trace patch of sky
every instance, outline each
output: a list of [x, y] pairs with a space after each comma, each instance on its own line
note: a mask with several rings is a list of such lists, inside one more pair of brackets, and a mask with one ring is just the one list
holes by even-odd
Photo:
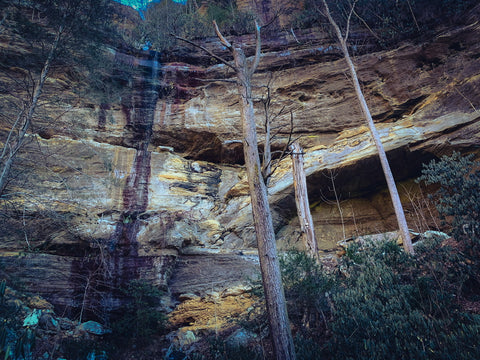
[[[140, 12], [145, 10], [149, 5], [151, 3], [158, 3], [162, 1], [162, 0], [115, 0], [116, 1], [121, 3], [124, 5], [129, 6]], [[171, 0], [173, 2], [185, 5], [187, 2], [187, 0]], [[171, 1], [169, 0], [163, 0], [164, 1]]]

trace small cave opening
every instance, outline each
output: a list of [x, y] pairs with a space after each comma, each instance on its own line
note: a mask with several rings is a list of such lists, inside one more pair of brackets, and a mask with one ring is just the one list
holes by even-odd
[[[371, 199], [377, 199], [376, 194], [387, 194], [385, 199], [380, 201], [389, 201], [386, 181], [378, 156], [373, 156], [358, 161], [353, 164], [331, 170], [322, 170], [307, 177], [307, 186], [310, 206], [317, 214], [313, 221], [320, 227], [329, 226], [342, 226], [334, 224], [337, 210], [336, 198], [342, 203], [348, 200], [350, 205], [365, 201], [366, 208], [377, 205]], [[421, 175], [422, 164], [426, 163], [435, 158], [434, 154], [423, 151], [412, 152], [406, 147], [388, 152], [387, 156], [397, 185], [401, 182], [416, 178]], [[271, 205], [274, 215], [274, 220], [277, 232], [297, 217], [294, 191], [293, 186], [284, 191], [282, 195], [276, 196], [276, 200]], [[371, 216], [364, 214], [357, 214], [361, 219], [363, 215]], [[318, 236], [329, 236], [324, 234]], [[317, 206], [321, 206], [316, 211]], [[384, 220], [378, 218], [380, 222]]]
[[[312, 203], [318, 201], [335, 199], [335, 195], [332, 188], [332, 176], [334, 181], [337, 193], [342, 194], [342, 198], [348, 198], [361, 197], [379, 191], [387, 186], [385, 178], [380, 161], [379, 156], [373, 156], [356, 162], [354, 164], [332, 170], [325, 170], [313, 174], [307, 178], [307, 183], [310, 201]], [[422, 164], [427, 163], [435, 157], [433, 154], [421, 151], [412, 152], [406, 148], [400, 148], [388, 152], [387, 156], [395, 181], [398, 182], [418, 177], [421, 174]]]
[[218, 164], [237, 165], [244, 165], [243, 146], [241, 141], [221, 141], [216, 134], [204, 131], [195, 131], [183, 129], [178, 131], [164, 131], [156, 132], [153, 136], [152, 145], [155, 147], [170, 147], [174, 149], [175, 153], [179, 154], [187, 159], [192, 160], [206, 161]]
[[[397, 230], [398, 226], [385, 179], [378, 156], [372, 156], [330, 171], [326, 169], [314, 173], [307, 177], [308, 196], [318, 245], [321, 250], [329, 252], [336, 248], [338, 241], [361, 235], [383, 233]], [[387, 155], [402, 201], [409, 226], [413, 231], [424, 231], [437, 225], [434, 206], [428, 202], [426, 196], [430, 189], [425, 189], [412, 181], [421, 175], [422, 165], [437, 157], [433, 154], [422, 150], [412, 152], [407, 147], [390, 151]], [[298, 221], [293, 185], [281, 193], [276, 195], [271, 207], [274, 217], [277, 235], [281, 245], [286, 249], [296, 243], [300, 229]], [[427, 213], [427, 218], [418, 216]]]

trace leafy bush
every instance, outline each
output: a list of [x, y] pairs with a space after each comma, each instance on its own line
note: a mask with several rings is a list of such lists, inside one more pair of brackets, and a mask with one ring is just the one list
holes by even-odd
[[24, 360], [33, 359], [33, 352], [35, 348], [36, 340], [36, 335], [34, 329], [22, 327], [22, 318], [23, 316], [21, 307], [14, 302], [10, 301], [10, 302], [5, 301], [6, 281], [2, 280], [0, 283], [0, 355], [2, 359], [19, 359], [17, 360], [26, 359]]
[[159, 3], [152, 3], [145, 13], [145, 20], [138, 29], [144, 42], [149, 41], [154, 45], [155, 50], [160, 51], [167, 50], [176, 44], [176, 39], [170, 35], [172, 34], [189, 39], [196, 39], [214, 36], [214, 29], [211, 21], [215, 20], [224, 34], [241, 34], [254, 31], [253, 19], [255, 18], [253, 14], [239, 11], [233, 1], [224, 1], [220, 0], [208, 2], [205, 11], [198, 9], [193, 1], [189, 1], [184, 5], [176, 3], [170, 0], [166, 0]]
[[231, 343], [215, 336], [216, 337], [206, 338], [207, 348], [202, 351], [197, 351], [189, 353], [188, 355], [181, 351], [173, 349], [169, 349], [165, 357], [165, 360], [209, 360], [256, 360], [265, 359], [263, 352], [258, 349], [244, 345], [236, 344]]
[[229, 342], [224, 341], [214, 338], [212, 338], [210, 342], [209, 354], [206, 356], [205, 360], [209, 359], [220, 360], [259, 360], [264, 358], [263, 354], [258, 353], [260, 352], [254, 351], [257, 349], [246, 347], [248, 346], [230, 344]]
[[[62, 341], [61, 347], [61, 351], [64, 357], [70, 360], [79, 360], [92, 359], [92, 355], [95, 356], [95, 353], [102, 353], [102, 350], [99, 350], [99, 344], [95, 340], [83, 339], [71, 338], [67, 338]], [[93, 357], [93, 360], [97, 358]]]
[[319, 333], [319, 329], [324, 329], [328, 312], [329, 314], [328, 293], [334, 286], [334, 278], [327, 273], [323, 267], [305, 253], [297, 251], [291, 251], [284, 255], [280, 260], [283, 282], [288, 305], [288, 310], [290, 319], [301, 332], [306, 332], [311, 335], [314, 333]]
[[129, 343], [140, 343], [144, 344], [149, 342], [153, 334], [159, 334], [164, 330], [166, 317], [158, 308], [160, 304], [160, 297], [162, 293], [159, 289], [145, 281], [137, 280], [133, 280], [122, 290], [129, 299], [129, 302], [121, 318], [112, 324], [113, 331], [112, 335], [125, 345], [125, 339]]
[[439, 190], [435, 193], [436, 206], [439, 213], [445, 221], [451, 225], [452, 229], [452, 235], [458, 240], [464, 240], [471, 241], [478, 244], [480, 241], [480, 193], [479, 189], [480, 181], [480, 163], [473, 161], [473, 155], [469, 155], [462, 157], [457, 151], [450, 156], [444, 156], [438, 161], [433, 160], [428, 165], [424, 165], [421, 176], [417, 181], [424, 181], [427, 185], [436, 184], [440, 186]]
[[[463, 311], [458, 300], [467, 279], [465, 274], [467, 264], [463, 255], [441, 240], [431, 239], [417, 245], [415, 258], [407, 254], [395, 242], [387, 241], [351, 245], [335, 270], [328, 273], [307, 256], [300, 253], [290, 253], [281, 261], [290, 316], [297, 334], [295, 341], [297, 356], [303, 359], [329, 358], [328, 359], [471, 359], [480, 358], [480, 350], [476, 346], [480, 338], [480, 316]], [[316, 317], [323, 320], [323, 328], [319, 324], [315, 330], [307, 320]]]
[[307, 338], [297, 334], [298, 335], [294, 338], [295, 352], [296, 350], [297, 359], [308, 360], [317, 360], [322, 352], [322, 348], [319, 343], [309, 338]]
[[356, 247], [350, 251], [351, 256], [343, 262], [343, 282], [332, 295], [334, 311], [331, 325], [332, 337], [328, 345], [330, 356], [337, 359], [454, 359], [472, 359], [480, 356], [480, 351], [473, 345], [479, 341], [480, 317], [462, 312], [456, 304], [455, 298], [464, 281], [458, 269], [461, 265], [461, 258], [455, 256], [451, 249], [441, 246], [437, 240], [432, 242], [417, 250], [417, 258], [408, 257], [395, 243], [389, 242]]

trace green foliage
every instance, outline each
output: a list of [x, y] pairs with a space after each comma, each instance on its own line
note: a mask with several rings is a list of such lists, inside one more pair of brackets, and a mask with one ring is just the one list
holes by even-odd
[[395, 242], [385, 241], [351, 245], [335, 269], [327, 270], [304, 254], [295, 252], [287, 254], [281, 262], [290, 317], [297, 334], [295, 341], [297, 356], [302, 359], [474, 359], [480, 358], [480, 350], [475, 346], [480, 340], [480, 315], [465, 312], [457, 301], [462, 295], [468, 276], [468, 263], [463, 255], [440, 240], [431, 239], [417, 245], [415, 258], [408, 255]]
[[316, 331], [323, 326], [326, 316], [325, 314], [329, 312], [328, 293], [333, 287], [335, 283], [333, 277], [328, 275], [322, 266], [318, 265], [315, 260], [303, 252], [291, 251], [281, 257], [280, 262], [285, 293], [287, 300], [290, 320], [310, 333]]
[[112, 327], [113, 331], [113, 337], [122, 342], [137, 344], [145, 344], [149, 342], [154, 334], [160, 334], [164, 329], [166, 317], [162, 312], [158, 310], [162, 293], [159, 289], [145, 281], [139, 280], [133, 280], [121, 291], [129, 298], [129, 302], [125, 310], [120, 319], [113, 323]]
[[480, 317], [462, 312], [455, 301], [465, 279], [461, 272], [462, 260], [455, 252], [436, 241], [432, 241], [417, 249], [417, 258], [412, 258], [407, 255], [393, 242], [385, 242], [356, 247], [343, 262], [342, 275], [342, 284], [332, 293], [333, 307], [333, 320], [330, 325], [332, 336], [327, 348], [331, 357], [337, 359], [474, 359], [480, 355], [474, 344], [479, 341]]
[[444, 156], [438, 161], [434, 160], [424, 167], [422, 171], [422, 176], [417, 180], [424, 181], [427, 185], [436, 184], [441, 186], [435, 195], [437, 209], [441, 216], [451, 225], [453, 236], [458, 240], [464, 240], [471, 241], [475, 244], [480, 245], [480, 193], [479, 189], [480, 181], [480, 163], [473, 161], [473, 155], [462, 157], [459, 152], [455, 152], [450, 156]]
[[209, 354], [206, 359], [219, 360], [259, 360], [264, 358], [256, 349], [245, 346], [229, 344], [230, 343], [214, 338], [211, 339]]
[[6, 282], [6, 281], [4, 278], [0, 283], [0, 304], [3, 305], [5, 300]]
[[[113, 21], [113, 3], [106, 0], [39, 0], [34, 2], [28, 1], [10, 2], [8, 8], [5, 12], [6, 16], [4, 24], [4, 29], [23, 41], [22, 45], [26, 54], [11, 54], [0, 59], [0, 71], [8, 71], [9, 66], [23, 67], [34, 75], [38, 76], [57, 37], [58, 43], [53, 52], [52, 65], [49, 70], [48, 77], [62, 65], [62, 72], [66, 79], [77, 83], [73, 91], [87, 97], [91, 83], [94, 90], [100, 86], [99, 82], [108, 78], [105, 73], [110, 71], [112, 66], [112, 56], [104, 49], [107, 44], [118, 46], [120, 39], [119, 32]], [[17, 96], [34, 85], [26, 82], [16, 86], [21, 85], [24, 89], [15, 89]], [[57, 96], [57, 89], [49, 94], [49, 101], [54, 101]], [[108, 82], [102, 88], [111, 87]], [[47, 83], [49, 87], [55, 85]], [[97, 93], [91, 97], [96, 98]], [[16, 84], [7, 84], [11, 86]]]
[[166, 0], [159, 3], [152, 3], [145, 12], [145, 19], [140, 25], [138, 30], [141, 35], [143, 43], [150, 41], [154, 46], [155, 50], [162, 51], [170, 48], [175, 44], [175, 40], [170, 34], [174, 34], [178, 36], [188, 37], [197, 34], [205, 34], [207, 26], [207, 24], [200, 19], [195, 20], [195, 12], [190, 1], [187, 5], [177, 4], [171, 0]]
[[13, 303], [6, 302], [5, 299], [6, 281], [4, 279], [0, 284], [0, 296], [2, 297], [2, 301], [0, 304], [0, 358], [7, 360], [11, 359], [20, 360], [28, 360], [33, 359], [33, 352], [35, 347], [36, 339], [35, 330], [28, 327], [22, 327], [22, 309]]
[[216, 21], [223, 34], [233, 34], [238, 35], [254, 32], [254, 25], [255, 15], [252, 13], [239, 11], [236, 7], [236, 2], [229, 0], [231, 1], [217, 1], [208, 5], [206, 16], [207, 22], [211, 28], [212, 20]]
[[[209, 345], [208, 349], [201, 353], [192, 353], [187, 356], [180, 352], [171, 352], [172, 355], [166, 358], [166, 360], [182, 359], [201, 360], [260, 360], [265, 358], [262, 352], [255, 348], [236, 344], [232, 344], [217, 337], [208, 338]], [[178, 357], [173, 357], [176, 353]]]
[[308, 360], [315, 360], [319, 359], [319, 355], [322, 351], [322, 349], [318, 342], [313, 341], [312, 339], [303, 337], [299, 335], [297, 335], [294, 340], [295, 348], [297, 359]]
[[[101, 344], [97, 341], [91, 339], [87, 339], [67, 338], [62, 341], [61, 348], [61, 352], [66, 359], [71, 360], [84, 360], [107, 359], [105, 351], [101, 349]], [[97, 353], [100, 356], [96, 356]]]
[[28, 360], [33, 359], [33, 352], [35, 345], [35, 341], [36, 339], [34, 330], [28, 327], [22, 331], [20, 336], [17, 340], [15, 346], [14, 355], [14, 359], [23, 359]]

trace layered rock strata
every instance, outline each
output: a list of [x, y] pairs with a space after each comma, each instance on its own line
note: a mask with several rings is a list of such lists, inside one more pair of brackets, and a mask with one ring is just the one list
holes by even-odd
[[[183, 47], [169, 54], [138, 52], [134, 54], [116, 53], [115, 60], [136, 67], [141, 76], [125, 84], [126, 90], [120, 101], [93, 105], [84, 99], [76, 105], [66, 103], [44, 108], [50, 117], [61, 112], [55, 122], [47, 122], [47, 117], [38, 117], [31, 137], [36, 148], [18, 163], [19, 180], [10, 184], [9, 216], [2, 218], [1, 245], [3, 267], [8, 270], [9, 281], [22, 283], [27, 289], [44, 294], [53, 304], [71, 309], [74, 318], [84, 303], [85, 290], [107, 292], [125, 285], [130, 279], [145, 278], [170, 291], [175, 302], [187, 293], [202, 297], [213, 291], [219, 293], [244, 281], [235, 274], [253, 275], [256, 264], [250, 257], [256, 247], [243, 164], [241, 127], [236, 86], [220, 79], [233, 80], [233, 73], [193, 48]], [[262, 108], [266, 83], [271, 85], [272, 114], [284, 109], [274, 124], [278, 132], [273, 144], [275, 150], [281, 150], [292, 131], [305, 150], [305, 166], [317, 237], [321, 249], [328, 250], [345, 237], [394, 230], [396, 225], [374, 146], [366, 128], [339, 51], [319, 29], [301, 31], [295, 37], [287, 32], [265, 39], [260, 67], [255, 77], [259, 135], [263, 135]], [[369, 46], [354, 48], [358, 74], [389, 157], [412, 229], [422, 231], [435, 225], [435, 212], [412, 179], [418, 175], [423, 162], [452, 151], [479, 152], [480, 55], [478, 15], [474, 14], [465, 26], [441, 31], [432, 41], [419, 44], [406, 43], [391, 51], [369, 52]], [[298, 232], [291, 172], [291, 160], [287, 157], [280, 162], [271, 180], [269, 191], [279, 246], [283, 249], [298, 246]], [[107, 312], [122, 305], [117, 291], [115, 296], [92, 298], [91, 309], [96, 311], [100, 302]], [[70, 95], [63, 83], [72, 85], [72, 80], [56, 72], [46, 97], [54, 92]], [[224, 51], [215, 39], [206, 39], [203, 44], [224, 56]], [[238, 39], [248, 50], [254, 39], [244, 35]], [[9, 48], [2, 37], [2, 48], [15, 53], [18, 48]], [[2, 123], [2, 140], [8, 129], [7, 123]], [[11, 67], [13, 75], [20, 70]]]

